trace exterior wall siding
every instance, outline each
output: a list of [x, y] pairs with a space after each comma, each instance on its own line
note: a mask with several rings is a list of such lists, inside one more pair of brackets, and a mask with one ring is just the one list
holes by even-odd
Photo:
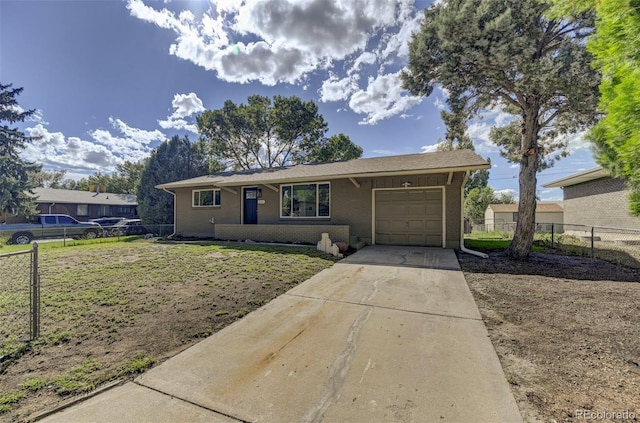
[[629, 215], [628, 194], [623, 180], [611, 178], [601, 178], [595, 180], [564, 187], [564, 223], [607, 227], [640, 229], [640, 218]]
[[[451, 184], [447, 185], [448, 174], [422, 175], [411, 175], [399, 177], [356, 178], [359, 188], [348, 179], [330, 180], [330, 218], [292, 218], [280, 217], [280, 184], [271, 184], [278, 189], [278, 193], [264, 185], [256, 185], [262, 191], [258, 208], [258, 225], [242, 225], [242, 215], [243, 187], [232, 187], [235, 194], [226, 190], [221, 190], [221, 207], [192, 207], [192, 188], [176, 189], [176, 234], [186, 236], [213, 237], [221, 239], [247, 239], [259, 240], [264, 229], [264, 238], [281, 238], [279, 234], [286, 232], [303, 240], [304, 236], [298, 235], [303, 227], [311, 227], [316, 243], [320, 238], [316, 233], [329, 232], [332, 240], [349, 242], [354, 236], [370, 244], [372, 239], [373, 188], [392, 188], [403, 189], [407, 181], [412, 188], [418, 187], [445, 186], [446, 224], [445, 244], [447, 248], [458, 248], [460, 244], [460, 191], [464, 173], [454, 173]], [[333, 237], [331, 231], [341, 226], [347, 227], [346, 231], [341, 228]], [[277, 240], [283, 242], [297, 240], [292, 238]], [[264, 225], [273, 225], [273, 228], [260, 228]], [[308, 182], [327, 182], [320, 179]], [[231, 236], [234, 229], [237, 235]]]

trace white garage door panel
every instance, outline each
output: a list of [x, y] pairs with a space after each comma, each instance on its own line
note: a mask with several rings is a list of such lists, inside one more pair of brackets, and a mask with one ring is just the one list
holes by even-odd
[[376, 192], [375, 203], [375, 236], [376, 244], [442, 246], [442, 225], [443, 219], [442, 210], [443, 194], [441, 189], [410, 189], [406, 190], [382, 190]]

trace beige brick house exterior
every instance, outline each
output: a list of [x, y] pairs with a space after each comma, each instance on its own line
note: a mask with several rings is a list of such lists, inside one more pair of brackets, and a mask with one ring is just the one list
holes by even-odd
[[423, 245], [456, 248], [460, 247], [463, 210], [463, 187], [470, 171], [489, 168], [489, 164], [471, 150], [453, 151], [359, 159], [332, 163], [301, 165], [272, 169], [259, 169], [235, 172], [226, 172], [156, 186], [170, 192], [175, 196], [175, 235], [226, 240], [245, 240], [283, 242], [316, 243], [326, 231], [332, 240], [351, 243], [358, 239], [368, 244]]
[[[485, 226], [487, 231], [502, 230], [514, 230], [518, 217], [518, 204], [490, 204], [485, 211]], [[536, 206], [535, 217], [535, 222], [540, 225], [559, 224], [563, 224], [563, 207], [556, 203], [537, 202]], [[545, 231], [546, 228], [539, 228]]]
[[558, 187], [563, 189], [564, 225], [579, 225], [618, 228], [640, 229], [640, 218], [632, 216], [629, 212], [628, 193], [623, 180], [609, 177], [607, 173], [600, 167], [592, 169], [549, 182], [543, 187]]

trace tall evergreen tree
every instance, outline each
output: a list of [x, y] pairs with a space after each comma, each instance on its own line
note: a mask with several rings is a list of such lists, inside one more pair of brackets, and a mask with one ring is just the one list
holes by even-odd
[[[450, 151], [456, 149], [468, 149], [475, 151], [472, 139], [467, 133], [468, 120], [472, 117], [468, 106], [467, 105], [467, 99], [460, 93], [450, 93], [447, 103], [449, 107], [449, 111], [441, 110], [441, 117], [447, 128], [444, 140], [440, 141], [438, 145], [438, 151]], [[471, 190], [474, 188], [482, 189], [488, 186], [489, 174], [489, 169], [484, 169], [472, 172], [464, 188], [466, 199]], [[490, 158], [486, 159], [490, 162]]]
[[409, 67], [402, 75], [404, 87], [416, 95], [430, 95], [435, 85], [439, 84], [450, 92], [463, 96], [471, 117], [489, 108], [498, 106], [515, 117], [506, 129], [494, 131], [494, 140], [501, 146], [506, 157], [520, 165], [519, 186], [519, 216], [514, 238], [506, 253], [512, 257], [523, 259], [530, 254], [535, 228], [536, 172], [554, 161], [566, 146], [561, 137], [584, 129], [595, 121], [600, 76], [591, 66], [591, 56], [584, 47], [586, 37], [592, 32], [593, 20], [590, 13], [579, 13], [564, 19], [550, 19], [545, 16], [550, 4], [545, 0], [448, 0], [432, 5], [426, 12], [420, 33], [415, 34], [410, 44]]
[[19, 122], [24, 122], [27, 118], [35, 113], [35, 109], [24, 111], [18, 104], [16, 97], [22, 92], [24, 88], [13, 88], [12, 84], [4, 85], [0, 83], [0, 214], [23, 215], [31, 215], [36, 212], [33, 194], [33, 189], [38, 185], [28, 176], [42, 169], [40, 165], [23, 160], [20, 156], [21, 151], [25, 149], [27, 144], [37, 138], [27, 136], [17, 128], [9, 126]]
[[191, 143], [187, 137], [174, 136], [170, 140], [163, 142], [160, 146], [153, 150], [151, 155], [146, 161], [140, 180], [140, 184], [137, 191], [138, 211], [141, 218], [145, 223], [154, 224], [167, 224], [174, 223], [174, 199], [172, 194], [156, 189], [156, 185], [205, 175], [209, 173], [209, 162], [200, 143]]

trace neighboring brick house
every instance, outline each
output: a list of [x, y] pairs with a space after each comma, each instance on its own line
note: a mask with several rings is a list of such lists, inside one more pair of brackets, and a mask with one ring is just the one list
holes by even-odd
[[[115, 216], [119, 217], [134, 218], [138, 217], [136, 196], [128, 194], [119, 194], [72, 190], [45, 188], [34, 188], [36, 199], [37, 210], [42, 214], [67, 214], [82, 222], [94, 218]], [[14, 223], [21, 222], [27, 219], [23, 216], [5, 216], [7, 223]]]
[[574, 174], [567, 177], [555, 180], [543, 185], [546, 188], [556, 187], [563, 189], [564, 208], [564, 226], [571, 224], [615, 228], [623, 228], [640, 229], [640, 218], [633, 216], [629, 213], [628, 194], [624, 181], [618, 178], [611, 178], [602, 167], [598, 167]]
[[464, 185], [471, 171], [490, 168], [486, 161], [470, 150], [453, 151], [359, 159], [347, 161], [222, 173], [158, 185], [157, 188], [169, 191], [174, 195], [175, 235], [234, 240], [242, 240], [317, 243], [323, 233], [329, 233], [331, 240], [352, 243], [357, 240], [370, 244], [438, 246], [448, 248], [458, 248], [463, 238], [462, 230]]
[[[518, 204], [490, 204], [485, 211], [485, 226], [487, 231], [502, 230], [513, 230], [518, 219]], [[556, 203], [540, 202], [536, 204], [535, 221], [538, 225], [538, 230], [549, 230], [546, 225], [563, 223], [563, 207]]]

